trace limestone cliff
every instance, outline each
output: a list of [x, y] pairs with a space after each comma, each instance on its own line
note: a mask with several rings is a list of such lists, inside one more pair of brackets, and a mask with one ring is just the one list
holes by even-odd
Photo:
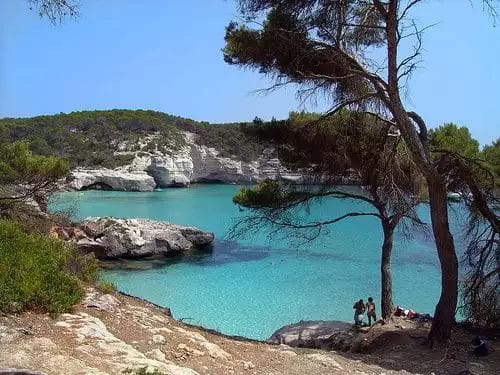
[[[131, 154], [135, 155], [133, 161], [128, 165], [113, 169], [87, 169], [79, 168], [72, 171], [68, 179], [68, 186], [77, 190], [97, 188], [127, 191], [152, 191], [156, 187], [187, 186], [191, 183], [202, 182], [241, 183], [254, 183], [267, 179], [280, 180], [301, 183], [305, 181], [304, 174], [288, 171], [274, 155], [273, 150], [268, 149], [256, 160], [248, 162], [221, 156], [219, 151], [198, 143], [194, 134], [185, 132], [186, 145], [177, 150], [153, 149], [133, 151], [131, 145], [121, 145], [118, 155]], [[143, 142], [144, 145], [149, 144], [156, 139], [154, 135]]]

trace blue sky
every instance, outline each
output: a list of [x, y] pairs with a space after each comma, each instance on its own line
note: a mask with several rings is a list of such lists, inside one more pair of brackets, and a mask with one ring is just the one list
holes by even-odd
[[[204, 121], [223, 122], [252, 120], [256, 115], [265, 119], [286, 117], [290, 110], [323, 110], [310, 104], [301, 109], [291, 87], [266, 96], [253, 94], [253, 90], [267, 87], [271, 82], [257, 73], [226, 65], [222, 57], [224, 29], [228, 22], [237, 16], [235, 2], [231, 0], [80, 0], [81, 14], [77, 21], [67, 20], [61, 25], [54, 26], [29, 9], [28, 0], [0, 0], [0, 117], [27, 116], [84, 110], [120, 108], [152, 109]], [[483, 144], [500, 137], [500, 24], [494, 28], [491, 18], [482, 11], [479, 0], [427, 0], [415, 15], [422, 25], [438, 23], [424, 35], [424, 62], [413, 77], [405, 100], [410, 108], [419, 112], [432, 128], [449, 121], [468, 126], [474, 136]]]

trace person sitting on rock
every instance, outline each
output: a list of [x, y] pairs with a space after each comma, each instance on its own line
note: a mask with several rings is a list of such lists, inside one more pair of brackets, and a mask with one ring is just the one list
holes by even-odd
[[376, 316], [376, 311], [375, 304], [372, 297], [369, 297], [366, 305], [368, 321], [368, 323], [371, 327], [371, 320], [373, 317], [373, 322], [375, 323], [377, 319]]
[[354, 319], [355, 325], [362, 325], [363, 315], [365, 311], [365, 307], [364, 303], [362, 299], [358, 300], [360, 301], [354, 303], [353, 309], [355, 310], [354, 315]]

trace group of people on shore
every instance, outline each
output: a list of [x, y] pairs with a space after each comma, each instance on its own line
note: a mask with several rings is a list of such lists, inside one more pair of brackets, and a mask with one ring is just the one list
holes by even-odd
[[369, 296], [367, 304], [364, 303], [363, 299], [358, 300], [360, 301], [355, 302], [353, 307], [354, 311], [354, 321], [355, 325], [362, 325], [365, 313], [368, 318], [368, 325], [372, 326], [371, 325], [372, 318], [374, 323], [377, 321], [375, 304], [372, 297]]
[[[354, 303], [353, 307], [354, 311], [354, 321], [355, 325], [359, 326], [363, 325], [363, 321], [365, 317], [365, 313], [368, 320], [368, 325], [371, 326], [372, 322], [372, 318], [374, 323], [377, 322], [376, 309], [375, 304], [372, 297], [368, 297], [368, 302], [364, 303], [363, 298]], [[418, 314], [415, 310], [411, 309], [407, 309], [399, 306], [397, 306], [393, 311], [394, 316], [399, 317], [403, 317], [408, 319], [417, 320], [421, 322], [425, 322], [430, 321], [433, 319], [431, 315], [427, 314]]]

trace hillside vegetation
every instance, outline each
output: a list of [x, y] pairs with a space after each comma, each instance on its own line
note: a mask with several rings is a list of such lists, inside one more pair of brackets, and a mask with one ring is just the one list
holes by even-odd
[[[261, 142], [257, 142], [254, 138], [243, 131], [244, 124], [211, 124], [192, 120], [159, 112], [146, 110], [116, 110], [85, 111], [28, 118], [6, 118], [0, 120], [0, 145], [22, 140], [28, 143], [32, 152], [39, 155], [56, 155], [67, 159], [72, 166], [100, 166], [112, 168], [129, 163], [134, 158], [131, 153], [120, 153], [126, 143], [126, 151], [147, 151], [160, 150], [166, 152], [174, 152], [186, 144], [181, 131], [189, 131], [198, 135], [198, 143], [217, 149], [225, 156], [248, 161], [257, 158], [261, 153], [264, 147]], [[160, 136], [143, 144], [144, 136], [153, 134]]]
[[45, 234], [31, 233], [25, 232], [19, 224], [10, 220], [0, 219], [0, 312], [6, 313], [23, 311], [29, 309], [39, 311], [47, 311], [53, 313], [67, 312], [84, 294], [83, 284], [94, 281], [97, 271], [97, 261], [92, 258], [82, 257], [77, 251], [75, 247]]

